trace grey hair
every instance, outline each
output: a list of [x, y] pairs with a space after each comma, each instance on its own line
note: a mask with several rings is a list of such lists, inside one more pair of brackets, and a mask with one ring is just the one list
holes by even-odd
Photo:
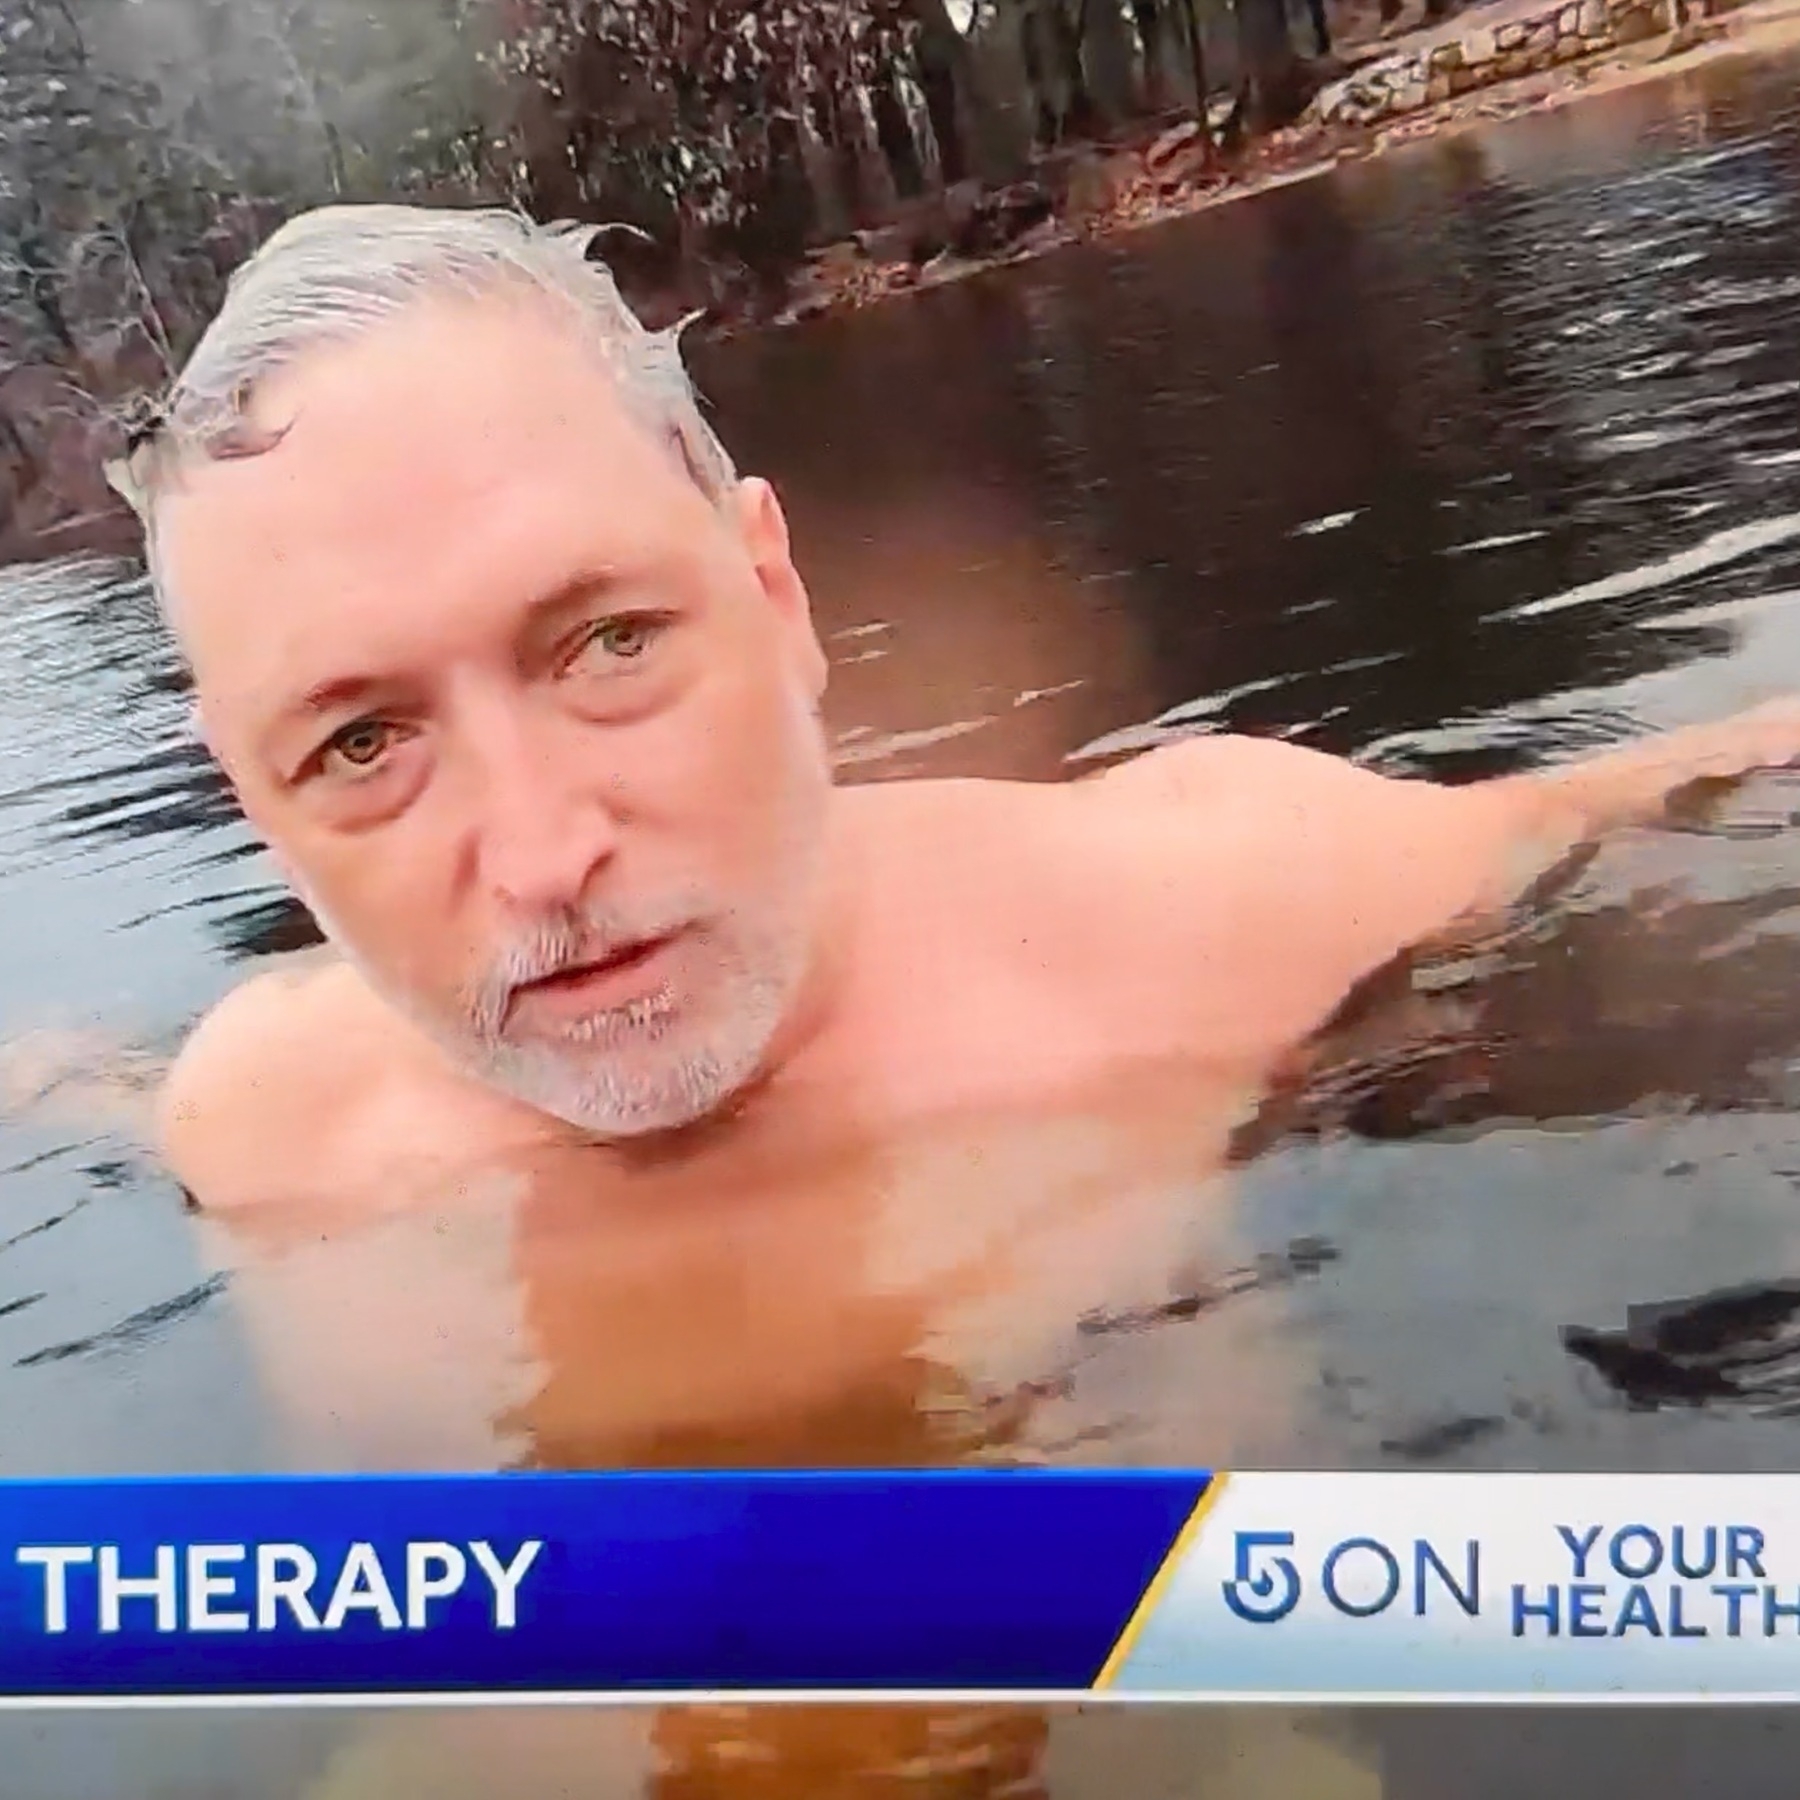
[[279, 439], [254, 427], [249, 411], [257, 386], [314, 348], [350, 340], [429, 295], [479, 297], [521, 287], [562, 305], [613, 375], [624, 404], [642, 427], [673, 451], [709, 498], [721, 499], [737, 480], [730, 457], [704, 418], [680, 354], [679, 339], [690, 318], [665, 331], [648, 331], [626, 304], [610, 271], [591, 257], [592, 244], [608, 227], [561, 222], [545, 225], [514, 212], [365, 204], [321, 207], [283, 224], [232, 276], [223, 305], [151, 419], [135, 435], [125, 457], [107, 468], [107, 478], [144, 523], [152, 578], [166, 606], [168, 597], [159, 576], [155, 522], [157, 503], [188, 462], [257, 454]]

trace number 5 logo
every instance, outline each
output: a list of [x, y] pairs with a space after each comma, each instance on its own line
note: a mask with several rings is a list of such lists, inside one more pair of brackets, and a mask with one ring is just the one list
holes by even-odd
[[1297, 1606], [1302, 1585], [1293, 1561], [1283, 1556], [1264, 1556], [1267, 1551], [1294, 1546], [1292, 1532], [1240, 1532], [1236, 1534], [1235, 1570], [1233, 1578], [1221, 1585], [1226, 1606], [1239, 1618], [1250, 1623], [1273, 1623], [1287, 1616]]

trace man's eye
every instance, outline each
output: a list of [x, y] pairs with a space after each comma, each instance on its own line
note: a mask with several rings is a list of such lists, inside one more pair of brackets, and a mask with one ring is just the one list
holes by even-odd
[[652, 614], [624, 614], [602, 620], [592, 627], [580, 643], [575, 654], [577, 659], [596, 651], [606, 658], [618, 661], [630, 661], [640, 658], [666, 627], [666, 620]]
[[327, 768], [334, 764], [359, 772], [368, 770], [378, 762], [394, 742], [395, 729], [391, 724], [378, 720], [358, 720], [342, 728], [327, 741], [322, 754]]

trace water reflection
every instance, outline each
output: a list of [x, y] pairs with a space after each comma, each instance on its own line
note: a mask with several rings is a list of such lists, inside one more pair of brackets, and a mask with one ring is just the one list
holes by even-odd
[[[1230, 1170], [1209, 1174], [1233, 1107], [1194, 1076], [1120, 1096], [1106, 1117], [990, 1121], [871, 1166], [838, 1148], [776, 1206], [701, 1205], [711, 1247], [680, 1286], [656, 1279], [675, 1248], [649, 1235], [599, 1257], [581, 1192], [532, 1170], [409, 1224], [402, 1208], [299, 1235], [271, 1215], [229, 1286], [142, 1153], [145, 1098], [167, 1047], [248, 961], [311, 942], [193, 737], [181, 677], [136, 577], [102, 566], [0, 575], [0, 975], [5, 1184], [0, 1202], [0, 1466], [14, 1470], [302, 1465], [1180, 1459], [1530, 1467], [1792, 1467], [1796, 1126], [1795, 782], [1771, 779], [1568, 870], [1482, 940], [1439, 947], [1368, 982], [1235, 1137]], [[832, 732], [849, 779], [928, 773], [1055, 776], [1183, 730], [1246, 727], [1450, 774], [1509, 766], [1800, 686], [1800, 435], [1795, 70], [1770, 67], [1633, 93], [1286, 190], [1182, 226], [709, 356], [706, 378], [744, 461], [782, 480], [835, 665]], [[391, 1721], [361, 1732], [259, 1723], [229, 1744], [217, 1722], [6, 1734], [10, 1793], [226, 1790], [326, 1794], [514, 1792], [1058, 1795], [1273, 1792], [1418, 1797], [1571, 1785], [1628, 1748], [1614, 1724], [1387, 1718], [1349, 1746], [1313, 1719], [852, 1712], [744, 1716], [723, 1709], [642, 1720], [577, 1714]], [[1681, 1792], [1677, 1748], [1743, 1793], [1787, 1793], [1791, 1763], [1737, 1717], [1656, 1741], [1655, 1785]], [[700, 1353], [721, 1318], [751, 1346], [733, 1367]]]

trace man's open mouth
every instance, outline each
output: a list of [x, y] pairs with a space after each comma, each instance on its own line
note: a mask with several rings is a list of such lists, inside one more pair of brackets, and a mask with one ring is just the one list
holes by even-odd
[[577, 985], [595, 977], [625, 971], [647, 962], [671, 937], [672, 933], [624, 944], [602, 956], [572, 965], [524, 986], [528, 988], [544, 990], [560, 986]]
[[580, 960], [548, 975], [516, 986], [509, 1009], [515, 1018], [522, 1014], [541, 1019], [571, 1018], [611, 1010], [643, 997], [657, 985], [658, 969], [666, 951], [682, 933], [678, 928], [655, 935], [620, 943], [600, 955]]

